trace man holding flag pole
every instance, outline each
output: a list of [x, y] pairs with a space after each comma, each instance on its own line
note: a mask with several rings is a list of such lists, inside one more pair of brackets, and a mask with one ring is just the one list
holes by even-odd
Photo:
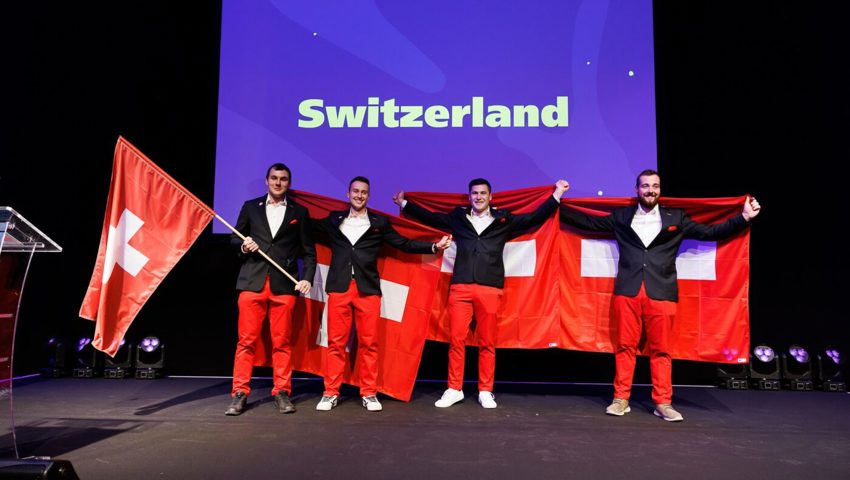
[[[275, 164], [267, 173], [268, 196], [246, 202], [235, 228], [172, 178], [123, 137], [119, 137], [114, 152], [112, 176], [100, 244], [92, 276], [80, 309], [79, 316], [96, 322], [92, 346], [113, 357], [136, 315], [162, 281], [214, 217], [232, 230], [244, 262], [237, 285], [244, 295], [240, 295], [239, 343], [237, 347], [233, 389], [234, 399], [225, 414], [237, 415], [244, 411], [254, 359], [254, 351], [267, 310], [271, 312], [273, 336], [274, 395], [276, 408], [284, 414], [295, 410], [289, 398], [291, 373], [289, 335], [292, 311], [297, 293], [308, 293], [311, 286], [308, 280], [297, 281], [290, 272], [296, 273], [296, 255], [304, 258], [304, 278], [313, 278], [316, 265], [308, 214], [305, 208], [285, 202], [291, 179], [290, 170], [284, 164]], [[267, 201], [272, 204], [267, 215], [263, 208]]]
[[[239, 247], [239, 256], [243, 263], [238, 276], [236, 288], [240, 290], [239, 299], [238, 341], [235, 354], [232, 393], [232, 401], [225, 415], [240, 415], [244, 410], [251, 390], [249, 385], [255, 357], [255, 349], [260, 340], [264, 320], [268, 315], [272, 341], [273, 395], [276, 407], [280, 413], [295, 413], [295, 405], [290, 401], [292, 368], [291, 359], [292, 316], [299, 293], [308, 294], [316, 269], [316, 250], [312, 239], [309, 213], [305, 207], [295, 204], [286, 194], [291, 184], [291, 170], [283, 163], [275, 163], [266, 171], [267, 194], [245, 202], [238, 217], [232, 242]], [[296, 281], [298, 256], [303, 258], [303, 280]], [[278, 270], [272, 269], [272, 263], [277, 264]]]

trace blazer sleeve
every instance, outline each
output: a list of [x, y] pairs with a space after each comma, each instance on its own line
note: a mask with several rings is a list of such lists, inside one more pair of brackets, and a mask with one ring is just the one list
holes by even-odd
[[685, 237], [703, 240], [719, 240], [735, 234], [747, 228], [748, 222], [744, 219], [742, 215], [738, 214], [719, 224], [709, 225], [694, 222], [688, 215], [683, 213], [682, 224], [682, 232]]
[[303, 275], [302, 280], [306, 280], [312, 283], [315, 275], [317, 259], [315, 246], [312, 234], [312, 222], [308, 211], [304, 209], [303, 219], [300, 223], [300, 229], [301, 249], [303, 264]]
[[598, 232], [613, 232], [615, 223], [613, 214], [602, 216], [597, 216], [589, 215], [574, 209], [568, 206], [561, 206], [560, 211], [560, 219], [563, 223], [586, 230]]
[[[234, 228], [243, 235], [250, 236], [250, 226], [248, 210], [248, 206], [246, 202], [242, 207], [239, 214]], [[235, 247], [239, 258], [244, 260], [249, 254], [243, 252], [241, 248], [243, 241], [239, 236], [234, 233], [231, 233], [230, 240], [231, 245]]]
[[542, 204], [533, 212], [522, 214], [512, 215], [511, 220], [511, 230], [523, 230], [542, 223], [556, 210], [559, 204], [551, 194], [546, 201]]
[[409, 200], [405, 204], [403, 211], [409, 214], [421, 222], [433, 228], [451, 230], [451, 219], [449, 214], [439, 213], [433, 212], [426, 209]]
[[402, 251], [409, 253], [419, 253], [423, 254], [428, 253], [433, 253], [432, 248], [433, 243], [415, 240], [404, 237], [395, 230], [388, 221], [383, 229], [383, 240], [390, 245]]

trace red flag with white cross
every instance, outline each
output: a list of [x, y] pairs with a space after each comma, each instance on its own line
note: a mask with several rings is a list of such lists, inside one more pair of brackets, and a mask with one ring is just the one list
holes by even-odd
[[112, 356], [116, 353], [127, 330], [139, 311], [164, 278], [197, 238], [214, 216], [214, 212], [163, 171], [124, 138], [119, 137], [114, 153], [113, 170], [100, 244], [92, 277], [83, 301], [79, 316], [96, 322], [93, 346]]
[[[498, 316], [497, 348], [559, 348], [596, 352], [612, 352], [613, 330], [611, 316], [611, 300], [619, 253], [612, 235], [586, 232], [560, 225], [558, 215], [554, 214], [544, 223], [507, 242], [504, 249], [505, 279], [504, 295]], [[748, 361], [749, 329], [748, 291], [749, 287], [749, 229], [721, 241], [684, 240], [676, 259], [680, 296], [672, 333], [670, 352], [673, 358], [724, 363], [744, 363]], [[744, 198], [684, 199], [664, 197], [661, 202], [665, 206], [684, 209], [695, 222], [714, 224], [741, 213]], [[447, 302], [454, 257], [454, 246], [445, 251], [441, 267], [443, 274], [436, 287], [428, 333], [428, 339], [449, 342]], [[537, 207], [552, 194], [552, 186], [545, 186], [493, 193], [493, 205], [517, 213], [526, 213]], [[432, 211], [448, 212], [457, 207], [468, 205], [468, 195], [424, 192], [406, 192], [405, 197]], [[616, 207], [634, 204], [634, 198], [564, 198], [561, 203], [577, 206], [588, 214], [604, 215]], [[477, 345], [474, 333], [469, 334], [467, 345]]]

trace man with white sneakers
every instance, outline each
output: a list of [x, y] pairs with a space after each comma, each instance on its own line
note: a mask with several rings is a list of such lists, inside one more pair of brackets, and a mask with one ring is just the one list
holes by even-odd
[[465, 342], [474, 315], [477, 323], [476, 330], [479, 342], [479, 404], [488, 409], [497, 407], [493, 391], [495, 367], [495, 350], [497, 314], [501, 302], [505, 271], [503, 257], [505, 242], [525, 230], [543, 222], [557, 209], [562, 195], [568, 186], [565, 180], [556, 182], [554, 194], [531, 213], [514, 215], [508, 211], [490, 206], [492, 197], [490, 183], [481, 177], [468, 182], [470, 207], [460, 207], [448, 214], [432, 212], [412, 202], [405, 200], [403, 191], [398, 192], [392, 200], [415, 219], [437, 229], [450, 230], [456, 242], [457, 249], [448, 302], [451, 335], [449, 353], [448, 388], [434, 406], [446, 408], [465, 399], [462, 389], [465, 354]]
[[380, 248], [385, 243], [408, 253], [431, 253], [448, 248], [451, 243], [450, 236], [445, 236], [436, 243], [408, 239], [399, 234], [392, 226], [387, 218], [367, 210], [366, 206], [369, 198], [370, 184], [366, 177], [359, 176], [351, 179], [348, 192], [349, 206], [347, 210], [331, 212], [328, 217], [313, 222], [314, 231], [327, 235], [332, 255], [325, 287], [328, 297], [328, 346], [325, 351], [326, 369], [324, 377], [325, 389], [316, 409], [320, 411], [329, 411], [337, 406], [340, 387], [345, 366], [345, 349], [348, 344], [352, 323], [355, 324], [358, 342], [356, 366], [359, 370], [361, 400], [364, 408], [371, 412], [382, 411], [382, 406], [377, 396], [378, 358], [378, 328], [381, 304], [381, 290], [377, 264]]

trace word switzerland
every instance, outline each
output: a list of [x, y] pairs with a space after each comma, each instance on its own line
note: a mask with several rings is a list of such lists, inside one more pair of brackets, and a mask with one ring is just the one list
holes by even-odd
[[427, 107], [419, 105], [397, 105], [394, 99], [385, 99], [382, 104], [379, 97], [368, 97], [367, 105], [325, 105], [323, 99], [305, 99], [299, 105], [298, 128], [318, 128], [326, 125], [330, 128], [376, 128], [380, 127], [395, 128], [417, 128], [428, 127], [437, 128], [470, 126], [495, 128], [502, 127], [568, 127], [568, 96], [557, 96], [554, 104], [539, 107], [535, 105], [485, 105], [484, 97], [474, 96], [469, 105], [432, 105]]

